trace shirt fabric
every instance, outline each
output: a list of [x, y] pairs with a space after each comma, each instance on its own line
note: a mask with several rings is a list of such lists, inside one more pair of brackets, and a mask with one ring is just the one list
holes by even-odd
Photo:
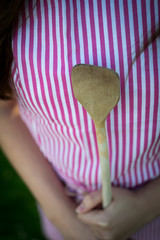
[[[51, 0], [39, 0], [35, 6], [35, 0], [29, 1], [27, 0], [13, 34], [13, 51], [14, 59], [12, 67], [12, 73], [21, 116], [43, 154], [69, 189], [79, 195], [85, 191], [92, 191], [101, 188], [101, 176], [96, 136], [95, 127], [90, 116], [75, 98], [73, 93], [71, 81], [71, 71], [73, 66], [77, 64], [88, 64], [106, 67], [116, 71], [120, 78], [121, 94], [119, 102], [115, 108], [111, 111], [106, 120], [106, 130], [109, 150], [111, 181], [112, 185], [131, 189], [139, 187], [160, 175], [160, 99], [159, 95], [160, 73], [160, 37], [154, 41], [133, 61], [136, 54], [153, 34], [160, 23], [160, 0]], [[157, 235], [148, 239], [158, 240], [158, 230]]]

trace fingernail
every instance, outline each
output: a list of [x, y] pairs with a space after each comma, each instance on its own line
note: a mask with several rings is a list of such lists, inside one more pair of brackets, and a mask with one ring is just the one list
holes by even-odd
[[81, 204], [76, 208], [76, 212], [79, 213], [83, 212], [85, 208], [84, 204], [83, 203]]
[[107, 227], [109, 225], [107, 224], [109, 223], [100, 221], [99, 224], [101, 227]]

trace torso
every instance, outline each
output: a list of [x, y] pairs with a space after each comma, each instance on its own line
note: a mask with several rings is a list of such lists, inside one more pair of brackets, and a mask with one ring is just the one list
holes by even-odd
[[121, 85], [121, 97], [119, 103], [109, 115], [106, 121], [106, 128], [109, 148], [111, 171], [111, 178], [113, 185], [131, 188], [138, 186], [160, 175], [160, 113], [159, 108], [160, 102], [159, 97], [160, 71], [157, 66], [160, 65], [160, 38], [153, 42], [137, 59], [127, 77], [129, 67], [135, 55], [136, 50], [145, 37], [152, 32], [159, 21], [160, 5], [158, 10], [156, 6], [156, 0], [152, 1], [153, 5], [149, 5], [150, 0], [132, 1], [116, 1], [108, 0], [104, 1], [54, 0], [40, 0], [32, 11], [34, 1], [26, 1], [26, 8], [22, 15], [23, 25], [15, 30], [13, 40], [14, 61], [13, 66], [13, 77], [15, 84], [17, 97], [22, 117], [43, 154], [48, 160], [66, 184], [76, 191], [93, 190], [101, 187], [101, 182], [99, 160], [95, 129], [92, 119], [74, 97], [71, 82], [71, 71], [73, 66], [80, 63], [91, 64], [111, 68], [119, 74]]

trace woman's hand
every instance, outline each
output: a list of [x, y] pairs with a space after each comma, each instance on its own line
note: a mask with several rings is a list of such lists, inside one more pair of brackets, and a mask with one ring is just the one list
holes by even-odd
[[78, 214], [78, 218], [83, 222], [88, 225], [98, 239], [117, 240], [125, 240], [132, 236], [136, 232], [146, 224], [146, 218], [144, 209], [142, 203], [138, 199], [136, 192], [120, 188], [113, 187], [112, 190], [113, 198], [111, 204], [104, 210], [93, 209], [102, 203], [102, 195], [100, 190], [91, 193], [85, 196], [83, 201], [76, 210]]

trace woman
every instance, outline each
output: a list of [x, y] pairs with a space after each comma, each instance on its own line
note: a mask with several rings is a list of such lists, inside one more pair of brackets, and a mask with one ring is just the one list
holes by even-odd
[[[25, 1], [25, 7], [22, 1], [17, 1], [17, 6], [11, 0], [10, 7], [2, 6], [6, 10], [0, 12], [4, 20], [9, 13], [10, 19], [9, 23], [1, 24], [1, 58], [1, 81], [0, 94], [2, 99], [0, 103], [0, 128], [1, 133], [0, 142], [2, 148], [15, 168], [26, 183], [39, 203], [44, 231], [48, 239], [104, 239], [125, 240], [131, 237], [135, 239], [148, 239], [158, 240], [160, 225], [159, 217], [160, 213], [159, 203], [160, 199], [159, 187], [160, 183], [159, 128], [159, 113], [158, 109], [159, 99], [159, 83], [160, 77], [158, 68], [159, 60], [159, 17], [160, 2], [146, 0], [136, 1], [82, 1], [41, 0], [37, 1]], [[106, 120], [107, 136], [109, 144], [109, 148], [113, 197], [112, 202], [106, 210], [95, 209], [101, 202], [101, 184], [98, 152], [94, 125], [89, 116], [77, 102], [73, 95], [70, 76], [72, 67], [79, 63], [92, 64], [110, 68], [119, 73], [121, 84], [121, 100]], [[9, 83], [10, 71], [12, 76], [11, 87]], [[19, 14], [18, 22], [14, 21]], [[12, 36], [8, 35], [13, 28]], [[12, 96], [12, 100], [4, 100]], [[3, 1], [4, 6], [7, 1]]]

